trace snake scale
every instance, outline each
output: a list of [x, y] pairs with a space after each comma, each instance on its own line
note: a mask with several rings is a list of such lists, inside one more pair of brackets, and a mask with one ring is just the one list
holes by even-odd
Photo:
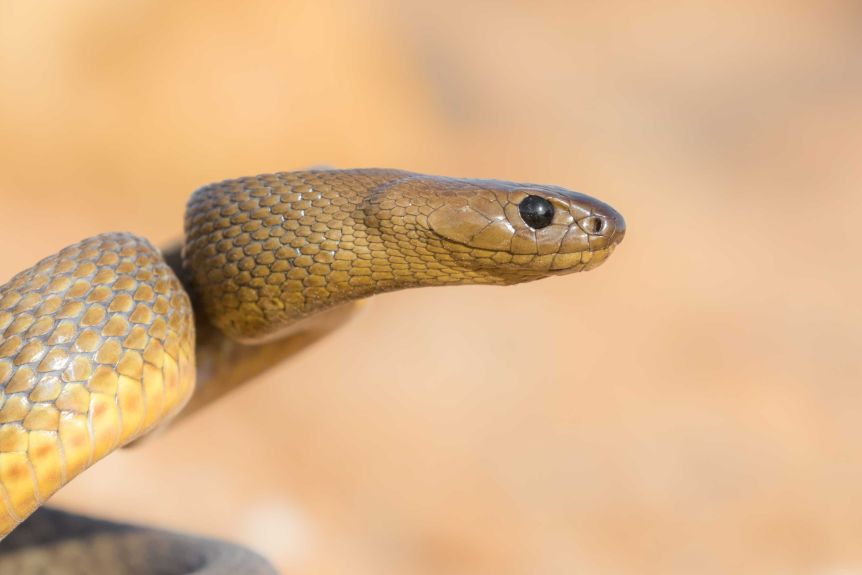
[[624, 219], [614, 209], [595, 199], [554, 186], [436, 177], [397, 170], [364, 169], [301, 171], [241, 178], [205, 186], [194, 193], [186, 209], [184, 246], [163, 254], [146, 240], [129, 233], [106, 233], [73, 244], [18, 274], [0, 288], [0, 538], [0, 569], [24, 573], [269, 573], [269, 568], [256, 556], [231, 545], [86, 519], [44, 509], [19, 529], [14, 529], [61, 487], [101, 458], [176, 417], [220, 396], [339, 324], [348, 304], [378, 293], [413, 287], [464, 284], [506, 285], [595, 268], [610, 255], [625, 233]]

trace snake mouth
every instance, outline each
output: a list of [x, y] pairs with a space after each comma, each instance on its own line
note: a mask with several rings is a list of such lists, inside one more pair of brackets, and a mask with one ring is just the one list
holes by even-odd
[[580, 252], [555, 254], [548, 271], [554, 275], [565, 275], [594, 269], [606, 261], [614, 251], [618, 244], [614, 243], [605, 248]]

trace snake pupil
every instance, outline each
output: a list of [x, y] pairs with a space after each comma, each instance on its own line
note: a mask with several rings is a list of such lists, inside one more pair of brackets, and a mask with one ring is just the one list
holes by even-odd
[[520, 214], [525, 223], [533, 229], [541, 229], [546, 227], [551, 224], [554, 216], [554, 207], [548, 200], [539, 196], [531, 195], [525, 198], [519, 205]]

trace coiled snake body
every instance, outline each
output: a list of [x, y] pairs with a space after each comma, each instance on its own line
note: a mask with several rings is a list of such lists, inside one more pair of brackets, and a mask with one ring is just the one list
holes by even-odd
[[[382, 292], [411, 287], [462, 284], [510, 284], [594, 268], [605, 260], [625, 235], [623, 218], [606, 204], [563, 188], [496, 181], [442, 178], [394, 170], [317, 170], [240, 178], [200, 188], [191, 198], [186, 215], [184, 248], [163, 255], [145, 240], [127, 233], [108, 233], [81, 241], [23, 271], [0, 288], [0, 538], [7, 535], [64, 484], [110, 452], [129, 443], [176, 416], [207, 403], [337, 326], [351, 309], [342, 305]], [[50, 572], [149, 572], [158, 553], [174, 559], [173, 567], [158, 573], [212, 573], [267, 572], [264, 564], [230, 546], [209, 542], [184, 545], [181, 537], [46, 512], [28, 531], [23, 526], [0, 544], [0, 568], [22, 569], [54, 564]], [[87, 536], [91, 538], [76, 557], [89, 566], [64, 561]], [[99, 549], [92, 537], [109, 538], [101, 557], [92, 562]]]

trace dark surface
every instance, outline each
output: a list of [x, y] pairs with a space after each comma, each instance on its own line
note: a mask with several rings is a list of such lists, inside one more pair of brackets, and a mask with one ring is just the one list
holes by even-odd
[[205, 574], [210, 575], [231, 574], [272, 575], [277, 572], [265, 559], [250, 551], [229, 543], [80, 516], [50, 508], [41, 508], [23, 523], [0, 543], [0, 573], [14, 573], [18, 575], [82, 575], [86, 574], [171, 575]]

